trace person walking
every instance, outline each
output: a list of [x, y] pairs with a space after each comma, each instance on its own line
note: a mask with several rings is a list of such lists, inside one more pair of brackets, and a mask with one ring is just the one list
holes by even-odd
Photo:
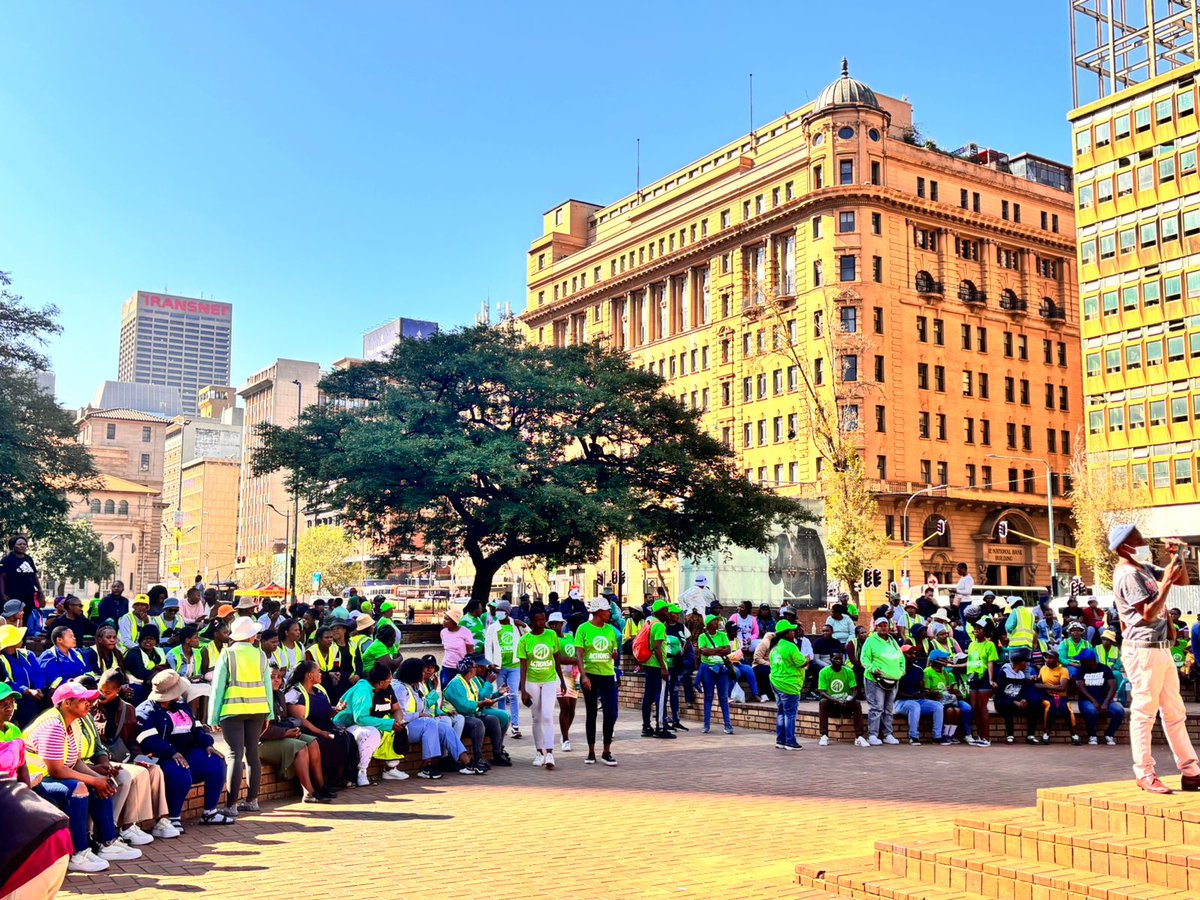
[[585, 730], [588, 749], [585, 765], [594, 765], [597, 761], [595, 752], [597, 709], [603, 707], [603, 751], [599, 760], [612, 768], [618, 764], [610, 751], [617, 714], [617, 685], [614, 665], [618, 635], [610, 625], [611, 607], [602, 597], [589, 602], [590, 619], [579, 625], [573, 637], [577, 666], [585, 702], [586, 719]]
[[[668, 672], [666, 658], [666, 624], [669, 614], [669, 603], [666, 599], [660, 598], [652, 604], [648, 640], [650, 657], [642, 664], [644, 679], [644, 693], [642, 703], [642, 736], [664, 739], [675, 739], [675, 734], [666, 728], [667, 715], [667, 681], [665, 676]], [[654, 726], [651, 725], [651, 708], [655, 709]]]
[[729, 677], [727, 661], [731, 648], [729, 637], [721, 630], [718, 616], [710, 614], [704, 617], [704, 630], [697, 638], [697, 649], [700, 665], [699, 679], [704, 693], [704, 722], [703, 733], [707, 734], [710, 730], [713, 695], [715, 690], [720, 705], [725, 734], [734, 734], [730, 720], [729, 697]]
[[[882, 617], [875, 619], [875, 631], [864, 640], [860, 653], [860, 662], [864, 671], [866, 697], [868, 704], [868, 743], [873, 746], [884, 744], [898, 744], [899, 740], [893, 735], [894, 717], [894, 707], [899, 681], [906, 669], [905, 658], [896, 639], [892, 637], [889, 620]], [[878, 737], [882, 726], [883, 738]]]
[[546, 628], [547, 613], [540, 601], [532, 604], [530, 611], [530, 630], [520, 637], [516, 652], [520, 665], [519, 691], [522, 703], [531, 708], [533, 719], [533, 737], [536, 753], [533, 764], [551, 770], [555, 769], [554, 750], [554, 710], [556, 693], [559, 686], [565, 687], [557, 657], [559, 639], [555, 632]]
[[1181, 788], [1185, 791], [1200, 791], [1200, 765], [1186, 728], [1186, 710], [1180, 694], [1179, 677], [1170, 650], [1174, 642], [1172, 627], [1166, 612], [1166, 602], [1171, 586], [1188, 584], [1187, 572], [1180, 554], [1171, 544], [1172, 561], [1161, 575], [1149, 566], [1149, 549], [1145, 539], [1134, 524], [1121, 524], [1110, 529], [1108, 545], [1121, 559], [1113, 573], [1113, 589], [1124, 638], [1121, 649], [1121, 661], [1130, 686], [1130, 743], [1137, 786], [1150, 793], [1167, 794], [1173, 792], [1156, 774], [1156, 762], [1150, 749], [1154, 722], [1161, 712], [1163, 728], [1181, 776]]
[[[241, 617], [233, 623], [230, 633], [231, 643], [221, 651], [216, 664], [209, 707], [209, 725], [220, 727], [232, 757], [228, 771], [227, 806], [224, 810], [225, 816], [236, 817], [238, 812], [259, 812], [258, 798], [261, 781], [261, 761], [259, 751], [259, 738], [273, 709], [273, 691], [267, 658], [255, 644], [262, 627], [253, 618]], [[245, 800], [239, 803], [244, 759], [250, 770], [248, 792]]]
[[789, 621], [781, 619], [771, 637], [770, 657], [770, 682], [775, 693], [777, 706], [776, 749], [791, 750], [803, 750], [796, 737], [796, 724], [800, 694], [803, 688], [808, 661], [796, 644], [795, 626]]

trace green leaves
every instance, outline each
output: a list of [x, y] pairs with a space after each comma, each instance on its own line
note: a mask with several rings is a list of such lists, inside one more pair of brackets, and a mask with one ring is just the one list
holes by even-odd
[[537, 557], [567, 563], [595, 562], [610, 539], [640, 539], [656, 552], [700, 556], [732, 543], [765, 550], [772, 529], [808, 518], [798, 504], [751, 484], [737, 473], [730, 453], [699, 427], [699, 416], [661, 393], [662, 379], [630, 366], [626, 356], [591, 345], [560, 348], [528, 346], [513, 330], [476, 327], [399, 344], [389, 359], [330, 374], [320, 385], [330, 404], [307, 411], [298, 429], [263, 428], [263, 446], [253, 462], [259, 472], [287, 469], [308, 501], [344, 510], [344, 521], [354, 533], [375, 539], [391, 556], [423, 547], [472, 557], [485, 593], [498, 567], [518, 557]]
[[109, 578], [115, 574], [114, 564], [89, 521], [81, 519], [70, 523], [60, 519], [50, 530], [34, 541], [31, 547], [31, 554], [36, 558], [47, 577], [45, 586], [50, 590], [55, 583], [99, 581]]

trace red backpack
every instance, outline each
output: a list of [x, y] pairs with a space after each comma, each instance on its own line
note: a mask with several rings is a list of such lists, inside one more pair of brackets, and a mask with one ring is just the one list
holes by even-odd
[[651, 658], [650, 641], [650, 635], [651, 625], [650, 620], [642, 623], [640, 628], [634, 639], [632, 647], [632, 653], [635, 659], [639, 663], [645, 663]]

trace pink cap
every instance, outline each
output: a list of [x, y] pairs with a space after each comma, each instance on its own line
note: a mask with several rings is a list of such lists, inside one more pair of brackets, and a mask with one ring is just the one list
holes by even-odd
[[70, 681], [65, 681], [56, 688], [52, 697], [52, 704], [56, 706], [63, 701], [75, 699], [92, 700], [99, 696], [99, 691], [87, 689], [81, 685]]

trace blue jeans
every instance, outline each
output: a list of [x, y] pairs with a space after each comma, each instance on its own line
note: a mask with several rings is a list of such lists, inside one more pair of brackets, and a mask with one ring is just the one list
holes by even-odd
[[737, 671], [736, 677], [734, 682], [736, 685], [736, 680], [742, 678], [746, 679], [748, 687], [748, 699], [757, 699], [759, 695], [759, 691], [757, 681], [753, 667], [743, 662], [734, 664]]
[[729, 676], [725, 666], [719, 666], [701, 665], [700, 670], [700, 678], [704, 696], [704, 727], [707, 732], [710, 725], [714, 686], [718, 697], [725, 728], [731, 728], [729, 709]]
[[799, 695], [783, 693], [776, 688], [777, 715], [776, 744], [797, 745], [796, 734], [796, 727], [799, 699]]
[[516, 668], [501, 668], [495, 684], [497, 691], [506, 685], [509, 689], [509, 694], [506, 700], [501, 701], [500, 708], [508, 705], [512, 729], [519, 729], [520, 687], [520, 668]]
[[422, 747], [422, 760], [436, 760], [444, 753], [456, 760], [466, 752], [465, 747], [457, 736], [450, 722], [443, 718], [419, 717], [408, 722], [406, 730], [410, 743], [420, 743]]
[[96, 837], [103, 846], [117, 837], [111, 798], [102, 799], [89, 789], [86, 796], [74, 796], [81, 782], [71, 779], [46, 778], [33, 790], [69, 817], [74, 853], [90, 848], [88, 822], [90, 816], [95, 827]]
[[[652, 728], [656, 731], [662, 731], [668, 718], [666, 709], [667, 693], [667, 682], [662, 676], [662, 672], [658, 666], [643, 666], [644, 680], [644, 694], [642, 704], [642, 717], [644, 729]], [[653, 727], [651, 723], [651, 710], [657, 704]]]
[[895, 712], [906, 715], [908, 719], [908, 731], [910, 739], [917, 739], [919, 735], [919, 725], [922, 715], [928, 715], [932, 717], [934, 739], [941, 739], [943, 735], [944, 708], [942, 703], [927, 699], [914, 700], [910, 699], [896, 700], [894, 706]]
[[[219, 808], [226, 777], [226, 761], [221, 757], [208, 754], [205, 749], [195, 748], [182, 754], [188, 764], [188, 769], [178, 765], [172, 757], [163, 758], [159, 764], [163, 774], [168, 810], [170, 818], [179, 818], [188, 794], [195, 783], [204, 783], [204, 811], [211, 811]], [[235, 796], [230, 794], [230, 803], [236, 802]]]
[[[1085, 721], [1089, 737], [1095, 737], [1097, 732], [1097, 724], [1100, 711], [1097, 705], [1086, 699], [1079, 699], [1079, 710]], [[1105, 711], [1110, 719], [1105, 732], [1106, 737], [1114, 736], [1122, 723], [1125, 715], [1125, 711], [1122, 705], [1113, 700]]]
[[972, 707], [967, 701], [959, 700], [958, 703], [962, 727], [962, 731], [964, 735], [972, 735], [973, 711]]

